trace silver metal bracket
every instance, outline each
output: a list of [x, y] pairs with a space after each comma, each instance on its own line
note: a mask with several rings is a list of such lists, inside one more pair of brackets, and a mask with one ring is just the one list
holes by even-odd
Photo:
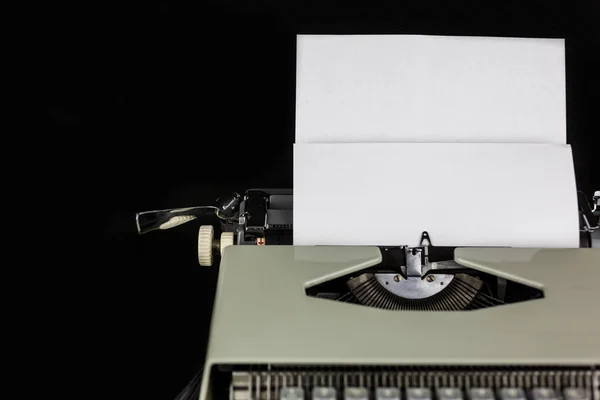
[[405, 247], [406, 264], [406, 275], [409, 277], [421, 277], [422, 271], [422, 254], [423, 248], [413, 248]]
[[401, 266], [401, 270], [406, 277], [417, 277], [424, 279], [432, 270], [441, 269], [446, 269], [461, 268], [461, 266], [453, 260], [449, 260], [434, 262], [429, 262], [429, 247], [431, 244], [431, 238], [427, 231], [424, 231], [421, 236], [420, 246], [415, 247], [403, 246], [405, 252], [406, 266]]

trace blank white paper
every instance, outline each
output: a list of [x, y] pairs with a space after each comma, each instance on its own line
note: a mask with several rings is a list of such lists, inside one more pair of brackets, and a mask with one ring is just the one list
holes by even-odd
[[298, 35], [297, 40], [296, 124], [296, 143], [338, 142], [479, 142], [566, 143], [565, 59], [563, 39], [542, 39], [397, 35]]
[[294, 144], [294, 245], [418, 245], [422, 231], [428, 231], [435, 246], [451, 246], [579, 247], [577, 199], [571, 148], [567, 145], [534, 144], [428, 143], [340, 143], [336, 144]]

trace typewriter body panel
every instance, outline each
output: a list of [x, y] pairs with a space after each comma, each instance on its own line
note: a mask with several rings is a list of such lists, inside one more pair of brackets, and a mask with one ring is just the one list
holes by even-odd
[[409, 310], [390, 310], [309, 295], [310, 289], [342, 277], [351, 277], [381, 264], [385, 257], [379, 247], [291, 246], [235, 246], [227, 249], [222, 260], [200, 399], [233, 398], [277, 398], [294, 395], [294, 388], [301, 388], [304, 398], [315, 398], [314, 390], [333, 388], [340, 399], [349, 387], [364, 389], [370, 398], [375, 398], [379, 389], [391, 387], [404, 391], [413, 386], [435, 390], [441, 387], [450, 387], [466, 390], [468, 385], [489, 387], [496, 393], [503, 388], [517, 386], [530, 390], [537, 387], [551, 388], [562, 396], [563, 390], [579, 388], [597, 400], [600, 359], [600, 311], [600, 251], [595, 249], [491, 249], [457, 248], [454, 257], [455, 262], [478, 273], [487, 273], [543, 292], [543, 296], [531, 300], [461, 311]]

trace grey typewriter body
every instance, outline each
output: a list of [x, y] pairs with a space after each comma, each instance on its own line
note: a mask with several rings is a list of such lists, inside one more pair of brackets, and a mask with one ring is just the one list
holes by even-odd
[[454, 263], [481, 275], [489, 275], [525, 287], [541, 292], [542, 296], [508, 303], [509, 292], [505, 293], [504, 302], [448, 311], [441, 309], [386, 309], [383, 302], [367, 304], [311, 294], [311, 289], [342, 278], [359, 275], [385, 262], [385, 249], [374, 247], [351, 247], [236, 246], [227, 248], [222, 259], [200, 399], [389, 399], [393, 398], [410, 399], [476, 398], [479, 393], [491, 399], [599, 398], [600, 362], [600, 290], [600, 249], [455, 249]]

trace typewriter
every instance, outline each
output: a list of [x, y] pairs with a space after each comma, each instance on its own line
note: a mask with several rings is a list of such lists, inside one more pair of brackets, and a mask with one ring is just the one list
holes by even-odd
[[212, 399], [353, 400], [600, 400], [600, 249], [598, 219], [600, 212], [600, 192], [596, 192], [591, 203], [580, 193], [579, 204], [581, 248], [568, 249], [435, 247], [435, 233], [423, 231], [419, 246], [293, 246], [292, 190], [255, 189], [221, 198], [212, 206], [155, 211], [138, 214], [136, 218], [139, 233], [171, 228], [213, 213], [219, 219], [221, 234], [217, 240], [212, 224], [199, 227], [198, 258], [203, 267], [219, 263], [219, 276], [207, 355], [199, 392], [188, 398]]

